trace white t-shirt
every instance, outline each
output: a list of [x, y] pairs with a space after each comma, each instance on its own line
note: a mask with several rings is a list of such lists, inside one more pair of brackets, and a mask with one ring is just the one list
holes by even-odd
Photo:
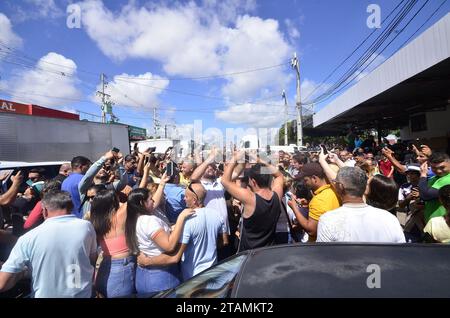
[[202, 179], [201, 182], [207, 192], [204, 201], [204, 206], [209, 209], [215, 211], [223, 220], [225, 225], [226, 233], [230, 234], [228, 215], [225, 197], [225, 190], [221, 182], [221, 177], [212, 182]]
[[140, 251], [146, 255], [152, 257], [157, 256], [165, 252], [165, 251], [158, 246], [153, 240], [160, 231], [164, 231], [169, 234], [171, 230], [168, 224], [158, 217], [154, 215], [143, 215], [138, 218], [136, 226], [136, 233], [138, 241], [138, 246]]
[[344, 162], [344, 165], [347, 167], [355, 167], [356, 163], [357, 162], [353, 159], [348, 159], [348, 160]]
[[345, 204], [336, 210], [330, 211], [322, 215], [319, 221], [318, 227], [317, 242], [353, 242], [376, 243], [405, 243], [405, 237], [400, 224], [397, 218], [386, 210], [378, 209], [363, 203], [364, 204]]

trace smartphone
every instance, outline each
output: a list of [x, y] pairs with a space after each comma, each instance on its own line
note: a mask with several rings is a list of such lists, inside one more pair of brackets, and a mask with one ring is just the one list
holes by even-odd
[[113, 152], [119, 153], [120, 151], [118, 148], [114, 147], [110, 150]]
[[150, 158], [150, 156], [145, 156], [144, 161], [144, 166], [149, 162]]
[[172, 177], [174, 175], [175, 171], [175, 165], [172, 161], [168, 163], [166, 169], [166, 174], [168, 177]]
[[148, 150], [148, 152], [152, 153], [156, 151], [156, 147], [150, 147]]
[[290, 201], [292, 198], [292, 194], [289, 192], [287, 192], [286, 195], [289, 199]]
[[322, 148], [323, 152], [325, 155], [329, 153], [328, 152], [325, 146], [325, 145], [322, 144], [320, 147]]

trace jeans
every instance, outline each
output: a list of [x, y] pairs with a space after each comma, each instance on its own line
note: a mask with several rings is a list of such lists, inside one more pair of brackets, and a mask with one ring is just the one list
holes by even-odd
[[123, 259], [112, 259], [109, 257], [105, 257], [102, 261], [98, 271], [96, 282], [96, 289], [107, 298], [129, 296], [135, 293], [135, 280], [136, 260], [136, 256], [130, 256]]
[[136, 289], [138, 294], [144, 294], [163, 291], [176, 287], [180, 284], [180, 272], [177, 264], [163, 267], [145, 267], [138, 266], [136, 272]]

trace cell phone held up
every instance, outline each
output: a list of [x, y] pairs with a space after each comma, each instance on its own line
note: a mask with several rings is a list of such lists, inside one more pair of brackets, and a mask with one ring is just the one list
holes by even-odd
[[320, 145], [321, 149], [322, 149], [324, 154], [327, 155], [328, 153], [327, 149], [326, 149], [325, 145], [321, 144], [323, 145]]
[[174, 176], [176, 170], [175, 163], [172, 161], [170, 161], [167, 165], [166, 170], [166, 174], [169, 178], [170, 177]]

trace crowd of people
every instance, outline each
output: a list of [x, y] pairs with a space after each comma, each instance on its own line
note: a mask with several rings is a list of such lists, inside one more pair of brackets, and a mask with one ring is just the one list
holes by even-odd
[[170, 149], [164, 154], [153, 154], [150, 149], [141, 153], [136, 148], [126, 157], [113, 149], [94, 162], [82, 156], [75, 156], [70, 163], [62, 165], [58, 175], [50, 179], [42, 168], [31, 169], [26, 177], [19, 172], [11, 177], [6, 188], [7, 175], [1, 176], [0, 207], [13, 211], [12, 232], [6, 229], [0, 231], [1, 257], [0, 292], [8, 291], [25, 278], [31, 279], [31, 297], [117, 297], [153, 293], [173, 288], [231, 255], [247, 250], [278, 244], [327, 242], [398, 243], [419, 242], [450, 243], [450, 159], [447, 154], [435, 151], [425, 145], [405, 147], [389, 142], [379, 145], [372, 137], [364, 141], [355, 135], [350, 144], [319, 147], [321, 151], [308, 151], [289, 154], [281, 151], [270, 156], [236, 149], [228, 157], [213, 147], [206, 159], [194, 154], [176, 161]]

